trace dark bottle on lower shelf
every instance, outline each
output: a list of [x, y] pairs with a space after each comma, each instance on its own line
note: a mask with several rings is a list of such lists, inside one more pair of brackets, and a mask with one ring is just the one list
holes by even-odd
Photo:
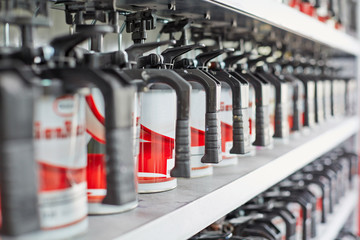
[[260, 195], [265, 201], [272, 204], [276, 207], [286, 207], [295, 215], [297, 219], [296, 230], [296, 234], [298, 239], [307, 240], [311, 239], [311, 234], [312, 212], [312, 204], [305, 197], [291, 194], [289, 191], [283, 191], [281, 192], [276, 191], [272, 192], [266, 192]]

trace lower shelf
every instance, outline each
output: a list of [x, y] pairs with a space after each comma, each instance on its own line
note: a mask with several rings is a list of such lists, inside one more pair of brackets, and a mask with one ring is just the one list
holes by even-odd
[[290, 140], [288, 144], [276, 143], [273, 149], [263, 149], [257, 152], [255, 157], [242, 157], [235, 166], [214, 168], [214, 175], [202, 178], [188, 179], [178, 179], [178, 187], [171, 191], [160, 193], [139, 195], [139, 206], [134, 210], [121, 214], [90, 217], [90, 226], [85, 239], [116, 239], [120, 240], [149, 239], [165, 240], [176, 239], [187, 239], [213, 222], [301, 168], [358, 132], [358, 117], [351, 118], [332, 120], [311, 130], [307, 135], [302, 134], [297, 138]]

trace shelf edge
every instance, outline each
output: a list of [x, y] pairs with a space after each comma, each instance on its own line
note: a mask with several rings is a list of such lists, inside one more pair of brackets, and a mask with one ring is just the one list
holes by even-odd
[[346, 52], [355, 55], [360, 55], [360, 45], [358, 40], [354, 37], [333, 28], [311, 17], [284, 4], [268, 0], [244, 0], [240, 1], [236, 0], [205, 0], [207, 1], [220, 6], [225, 7], [244, 14], [248, 16], [269, 24], [312, 40]]
[[[117, 238], [115, 240], [126, 240], [139, 239], [139, 236], [156, 236], [158, 240], [181, 239], [187, 239], [208, 225], [217, 220], [226, 214], [275, 184], [314, 160], [332, 148], [336, 146], [351, 136], [357, 133], [358, 129], [358, 117], [352, 117], [348, 119], [344, 119], [342, 123], [338, 125], [306, 143], [277, 158], [261, 167], [230, 183], [178, 209], [168, 214], [163, 216]], [[258, 176], [265, 176], [276, 171], [280, 173], [275, 176], [267, 176], [272, 179], [266, 179], [266, 183]], [[160, 226], [163, 226], [161, 232], [162, 236], [157, 236], [156, 228]], [[222, 203], [221, 209], [216, 207], [215, 203]], [[205, 208], [202, 206], [209, 206], [209, 204], [214, 203], [214, 207]], [[180, 226], [178, 221], [172, 221], [175, 219], [183, 219]], [[302, 157], [302, 153], [307, 153], [306, 157]], [[200, 223], [195, 219], [204, 219]], [[289, 161], [289, 159], [295, 159], [298, 161]], [[229, 191], [232, 195], [229, 199]], [[188, 213], [192, 214], [190, 219]], [[315, 144], [320, 142], [323, 144]], [[166, 222], [166, 226], [162, 225]]]

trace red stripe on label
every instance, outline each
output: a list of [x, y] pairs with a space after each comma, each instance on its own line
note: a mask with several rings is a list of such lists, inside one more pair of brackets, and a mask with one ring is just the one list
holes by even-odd
[[252, 120], [253, 119], [249, 118], [249, 134], [252, 135]]
[[288, 4], [289, 6], [293, 8], [297, 8], [297, 10], [300, 6], [300, 2], [301, 3], [299, 0], [291, 0]]
[[335, 29], [339, 29], [338, 30], [342, 28], [342, 24], [338, 22], [336, 22], [335, 25]]
[[192, 147], [199, 146], [204, 146], [205, 144], [205, 131], [200, 130], [193, 127], [191, 127], [191, 145]]
[[314, 16], [315, 14], [314, 8], [311, 3], [307, 2], [302, 2], [299, 7], [300, 7], [300, 11], [310, 16]]
[[146, 141], [166, 141], [174, 143], [174, 139], [170, 137], [160, 134], [142, 125], [140, 125], [140, 138]]
[[274, 133], [275, 131], [275, 115], [274, 114], [270, 114], [270, 126], [273, 130]]
[[304, 126], [305, 118], [305, 113], [304, 111], [301, 115], [300, 122], [301, 120], [301, 126]]
[[40, 184], [39, 185], [40, 192], [48, 191], [61, 190], [70, 188], [72, 185], [81, 183], [86, 181], [86, 168], [67, 168], [54, 165], [42, 162], [39, 162], [38, 164]]
[[323, 209], [323, 199], [321, 198], [317, 198], [316, 207], [316, 208], [318, 211], [322, 211]]
[[298, 214], [297, 221], [296, 222], [297, 227], [298, 226], [303, 224], [303, 210], [301, 209], [299, 209]]
[[226, 142], [234, 140], [233, 139], [233, 129], [232, 125], [228, 124], [224, 122], [221, 122], [221, 146], [222, 152], [225, 152], [226, 150]]
[[86, 218], [87, 218], [87, 215], [79, 219], [70, 223], [63, 225], [50, 228], [40, 228], [43, 230], [53, 230], [67, 227], [73, 225], [82, 221]]
[[103, 124], [105, 124], [105, 119], [103, 115], [101, 114], [96, 105], [92, 95], [90, 94], [91, 95], [87, 95], [85, 98], [88, 105], [91, 110], [96, 118]]
[[[103, 154], [88, 154], [87, 161], [88, 159], [88, 163], [86, 171], [87, 173], [87, 188], [90, 189], [101, 189], [106, 190], [106, 174], [105, 159], [105, 155]], [[88, 195], [88, 201], [93, 203], [96, 202], [102, 202], [104, 196], [90, 195]]]
[[329, 21], [329, 17], [327, 16], [318, 16], [318, 20], [325, 23], [328, 19]]
[[88, 203], [101, 203], [103, 200], [105, 196], [101, 195], [102, 196], [98, 195], [100, 196], [96, 195], [89, 195], [90, 193], [88, 192], [88, 197], [87, 195], [88, 199]]
[[[167, 160], [173, 158], [173, 152], [175, 140], [172, 138], [158, 133], [142, 125], [140, 127], [140, 138], [148, 142], [140, 142], [140, 147], [138, 167], [139, 172], [157, 173], [166, 174], [167, 172]], [[88, 189], [102, 189], [106, 190], [106, 173], [105, 158], [104, 154], [92, 154], [88, 153], [87, 178]], [[139, 183], [152, 183], [168, 181], [170, 180], [166, 177], [162, 178], [154, 177], [139, 177], [138, 179]], [[93, 203], [102, 201], [104, 197], [92, 194], [88, 196], [88, 201]]]
[[87, 158], [88, 162], [87, 169], [87, 185], [89, 189], [106, 189], [106, 174], [105, 159], [105, 155], [103, 154], [88, 154]]
[[293, 123], [293, 116], [291, 115], [288, 116], [289, 129], [291, 130], [292, 129], [294, 124]]
[[160, 134], [142, 125], [140, 127], [140, 138], [149, 142], [140, 142], [140, 151], [139, 156], [138, 171], [141, 172], [167, 174], [167, 160], [173, 158], [173, 152], [175, 141], [173, 138]]
[[210, 167], [208, 164], [207, 166], [198, 167], [194, 167], [190, 169], [192, 170], [199, 170], [206, 169]]
[[138, 177], [138, 183], [141, 184], [147, 184], [160, 183], [169, 181], [174, 179], [175, 178], [167, 177]]

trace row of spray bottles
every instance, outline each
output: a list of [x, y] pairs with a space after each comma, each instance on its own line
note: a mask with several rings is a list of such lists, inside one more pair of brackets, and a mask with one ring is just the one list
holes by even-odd
[[[338, 79], [325, 65], [292, 61], [282, 59], [269, 63], [267, 59], [274, 56], [275, 50], [263, 56], [253, 49], [236, 54], [233, 49], [226, 48], [212, 49], [198, 42], [207, 37], [198, 29], [193, 29], [192, 34], [195, 44], [187, 45], [187, 31], [192, 21], [185, 19], [165, 24], [160, 32], [170, 34], [170, 40], [145, 43], [147, 31], [155, 28], [157, 20], [150, 9], [128, 14], [122, 27], [119, 23], [119, 16], [114, 1], [55, 1], [64, 5], [66, 21], [75, 32], [71, 34], [55, 38], [46, 46], [34, 49], [32, 32], [35, 26], [48, 26], [48, 2], [44, 0], [31, 1], [19, 0], [9, 0], [0, 6], [3, 15], [2, 22], [20, 27], [23, 45], [19, 48], [4, 47], [1, 52], [0, 81], [2, 121], [0, 139], [1, 159], [0, 163], [1, 205], [1, 233], [5, 236], [22, 236], [35, 239], [61, 239], [71, 237], [86, 231], [88, 214], [106, 214], [119, 213], [137, 207], [137, 192], [146, 193], [166, 191], [176, 187], [178, 177], [189, 178], [212, 175], [214, 165], [236, 165], [239, 155], [252, 155], [256, 152], [253, 146], [268, 147], [274, 138], [287, 139], [291, 132], [299, 132], [303, 126], [309, 127], [333, 116], [343, 116], [345, 106], [352, 106], [351, 80]], [[123, 51], [103, 52], [103, 39], [106, 34], [121, 34], [125, 28], [127, 33], [132, 33], [134, 44]], [[195, 59], [179, 57], [195, 49], [204, 50]], [[143, 54], [164, 45], [174, 45], [159, 54]], [[208, 63], [224, 53], [229, 54], [223, 61]], [[87, 50], [78, 47], [83, 41], [91, 41]], [[173, 32], [181, 32], [180, 40], [175, 41]], [[273, 41], [268, 41], [272, 48], [277, 48]]]

